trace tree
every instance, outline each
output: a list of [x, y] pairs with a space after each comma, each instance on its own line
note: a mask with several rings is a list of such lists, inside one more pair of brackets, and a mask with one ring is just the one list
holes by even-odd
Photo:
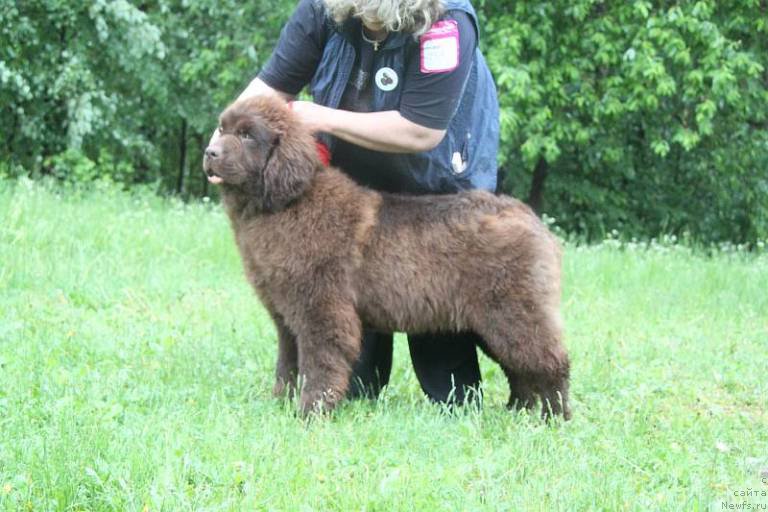
[[502, 107], [503, 167], [507, 172], [509, 188], [554, 216], [565, 229], [599, 236], [614, 227], [637, 235], [688, 231], [700, 238], [719, 240], [742, 240], [768, 237], [768, 147], [766, 75], [767, 58], [765, 2], [686, 2], [668, 5], [664, 2], [639, 1], [624, 3], [581, 0], [574, 2], [517, 2], [511, 7], [486, 3], [489, 62], [497, 79]]

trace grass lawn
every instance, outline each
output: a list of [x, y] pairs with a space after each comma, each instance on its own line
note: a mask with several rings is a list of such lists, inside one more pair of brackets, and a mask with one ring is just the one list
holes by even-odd
[[276, 349], [275, 329], [244, 280], [226, 217], [218, 204], [184, 204], [143, 193], [128, 194], [106, 186], [90, 192], [60, 192], [30, 181], [0, 183], [0, 510], [339, 510], [416, 511], [459, 510], [729, 510], [748, 502], [754, 511], [768, 508], [768, 252], [717, 251], [713, 256], [675, 244], [637, 245], [608, 241], [596, 246], [566, 245], [564, 264], [564, 312], [572, 369], [573, 421], [547, 426], [531, 416], [506, 412], [507, 384], [499, 368], [484, 357], [485, 406], [451, 414], [425, 400], [411, 369], [405, 339], [397, 340], [391, 385], [379, 401], [346, 403], [330, 418], [306, 422], [294, 417], [294, 405], [270, 398]]

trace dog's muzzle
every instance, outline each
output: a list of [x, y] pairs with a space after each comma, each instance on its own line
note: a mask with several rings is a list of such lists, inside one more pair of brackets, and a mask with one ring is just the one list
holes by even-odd
[[209, 182], [217, 185], [222, 183], [223, 181], [224, 180], [209, 167], [206, 167], [205, 170], [206, 175]]
[[214, 146], [207, 147], [204, 153], [204, 170], [207, 176], [208, 181], [213, 184], [217, 185], [223, 182], [223, 180], [211, 167], [211, 162], [219, 157], [221, 153], [221, 148]]

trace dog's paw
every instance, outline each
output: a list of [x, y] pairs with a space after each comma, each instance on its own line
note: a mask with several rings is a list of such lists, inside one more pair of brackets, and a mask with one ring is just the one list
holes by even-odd
[[342, 398], [342, 394], [332, 389], [320, 391], [309, 391], [305, 389], [301, 394], [300, 407], [302, 415], [306, 417], [312, 414], [323, 415], [331, 412]]
[[284, 399], [291, 399], [294, 397], [296, 389], [294, 384], [290, 382], [286, 382], [285, 380], [278, 378], [275, 383], [273, 387], [272, 393], [275, 398]]

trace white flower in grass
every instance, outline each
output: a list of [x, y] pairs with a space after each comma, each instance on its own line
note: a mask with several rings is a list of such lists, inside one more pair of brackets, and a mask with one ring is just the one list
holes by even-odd
[[715, 446], [716, 446], [717, 450], [721, 452], [722, 453], [726, 453], [730, 451], [730, 447], [725, 443], [721, 441], [718, 441]]

